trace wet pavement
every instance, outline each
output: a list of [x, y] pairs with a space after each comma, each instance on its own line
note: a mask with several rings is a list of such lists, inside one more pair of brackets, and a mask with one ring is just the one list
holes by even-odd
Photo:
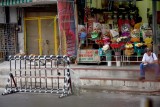
[[42, 93], [44, 94], [34, 93], [20, 93], [12, 94], [4, 96], [0, 95], [0, 107], [141, 107], [140, 104], [142, 99], [148, 97], [152, 99], [153, 101], [153, 107], [160, 107], [160, 96], [153, 96], [139, 95], [135, 95], [120, 93], [116, 93], [98, 92], [84, 92], [79, 95], [71, 95], [60, 99], [58, 94]]

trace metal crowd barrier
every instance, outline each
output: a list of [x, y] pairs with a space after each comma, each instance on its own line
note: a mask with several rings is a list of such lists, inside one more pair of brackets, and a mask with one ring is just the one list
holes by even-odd
[[9, 57], [10, 65], [10, 72], [9, 77], [7, 80], [7, 84], [6, 84], [4, 93], [1, 94], [4, 95], [5, 95], [18, 92], [30, 92], [49, 93], [56, 93], [60, 94], [60, 97], [66, 96], [70, 94], [72, 94], [71, 77], [70, 73], [70, 69], [69, 64], [70, 66], [70, 60], [68, 56], [59, 56], [61, 55], [55, 56], [52, 55], [48, 56], [35, 56], [31, 55], [29, 56], [11, 56]]

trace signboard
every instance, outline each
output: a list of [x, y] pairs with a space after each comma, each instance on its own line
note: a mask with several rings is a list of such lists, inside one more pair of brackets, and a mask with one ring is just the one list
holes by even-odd
[[100, 56], [98, 54], [98, 50], [87, 49], [85, 50], [79, 50], [78, 57], [78, 62], [81, 63], [100, 63]]

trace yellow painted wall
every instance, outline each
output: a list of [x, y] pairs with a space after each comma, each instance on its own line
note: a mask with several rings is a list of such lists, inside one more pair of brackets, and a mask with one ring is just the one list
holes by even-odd
[[139, 14], [142, 18], [143, 19], [142, 22], [147, 23], [148, 23], [147, 18], [147, 8], [151, 9], [150, 10], [150, 15], [152, 12], [152, 1], [146, 0], [142, 0], [144, 1], [138, 1], [137, 0], [136, 5], [139, 9]]
[[[101, 5], [101, 0], [86, 0], [87, 4], [87, 6], [92, 7], [99, 8], [103, 7]], [[90, 3], [90, 1], [91, 1], [91, 2]]]
[[158, 1], [157, 4], [157, 11], [160, 11], [160, 1]]

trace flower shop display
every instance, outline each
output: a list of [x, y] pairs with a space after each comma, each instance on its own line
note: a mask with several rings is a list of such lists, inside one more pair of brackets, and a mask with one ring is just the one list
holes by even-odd
[[85, 40], [87, 36], [87, 33], [85, 32], [81, 32], [80, 34], [80, 38], [81, 40]]
[[104, 53], [108, 53], [107, 52], [110, 48], [111, 47], [107, 44], [103, 46], [102, 49]]
[[114, 52], [120, 52], [122, 50], [122, 46], [125, 44], [121, 42], [119, 43], [111, 43], [110, 45], [111, 47]]
[[103, 45], [104, 43], [104, 41], [100, 39], [101, 40], [95, 40], [95, 43], [99, 45]]
[[103, 36], [102, 39], [105, 45], [106, 44], [110, 44], [111, 41], [109, 37], [105, 36]]
[[119, 42], [117, 43], [122, 42], [127, 42], [128, 41], [128, 37], [126, 36], [122, 36], [124, 37], [118, 37], [116, 40], [116, 42]]
[[99, 32], [95, 31], [94, 30], [91, 34], [92, 40], [95, 40], [99, 38]]
[[154, 35], [153, 34], [153, 33], [151, 29], [146, 29], [145, 28], [144, 33], [146, 37]]
[[140, 42], [140, 38], [138, 37], [131, 37], [130, 41], [134, 43], [135, 42]]
[[146, 37], [144, 40], [145, 44], [148, 48], [152, 48], [152, 44], [153, 40], [152, 37]]
[[138, 48], [143, 46], [143, 43], [135, 43], [135, 46], [138, 47]]
[[101, 25], [102, 24], [98, 23], [93, 22], [93, 31], [91, 32], [91, 36], [92, 40], [95, 40], [100, 39], [101, 29]]
[[87, 37], [87, 33], [85, 27], [81, 25], [80, 27], [79, 25], [79, 33], [80, 43], [83, 44], [84, 44]]
[[127, 42], [125, 45], [125, 49], [128, 49], [129, 50], [133, 48], [133, 44], [131, 42]]
[[125, 36], [129, 37], [130, 35], [130, 25], [125, 23], [125, 24], [122, 25], [121, 32], [122, 32], [121, 36]]
[[111, 61], [112, 59], [112, 50], [111, 52], [109, 44], [105, 44], [102, 48], [103, 52], [104, 53], [106, 57], [106, 61]]
[[130, 56], [133, 54], [134, 54], [134, 50], [133, 45], [131, 42], [127, 42], [125, 45], [125, 55]]
[[[137, 25], [137, 18], [136, 20], [138, 14], [134, 14], [138, 12], [138, 10], [134, 13], [130, 14], [130, 11], [126, 10], [116, 11], [106, 11], [106, 9], [98, 9], [94, 7], [91, 8], [87, 6], [85, 9], [84, 24], [84, 29], [79, 32], [79, 38], [78, 38], [81, 44], [85, 44], [79, 49], [84, 49], [87, 53], [87, 50], [95, 50], [97, 51], [97, 55], [101, 61], [105, 61], [104, 60], [106, 56], [106, 61], [112, 60], [110, 59], [108, 58], [114, 58], [109, 56], [115, 55], [115, 59], [113, 59], [114, 62], [116, 59], [116, 63], [122, 60], [120, 60], [122, 52], [123, 52], [125, 56], [129, 56], [136, 55], [141, 56], [143, 50], [146, 46], [148, 47], [152, 47], [152, 30], [147, 24], [146, 22], [146, 26], [142, 26], [143, 24], [139, 24], [140, 28], [134, 29], [136, 23]], [[88, 58], [90, 56], [87, 56], [88, 59], [92, 59], [93, 58]]]
[[121, 51], [124, 44], [125, 43], [119, 42], [121, 43], [111, 43], [110, 45], [112, 49], [115, 53], [116, 60], [119, 61], [120, 61]]
[[110, 32], [112, 37], [120, 36], [119, 35], [119, 33], [117, 29], [111, 29]]
[[138, 57], [140, 57], [142, 52], [143, 52], [142, 46], [145, 44], [141, 43], [136, 43], [134, 44], [135, 46], [135, 50], [137, 54]]
[[140, 31], [136, 29], [135, 28], [132, 32], [131, 30], [131, 40], [129, 41], [134, 42], [140, 42]]

